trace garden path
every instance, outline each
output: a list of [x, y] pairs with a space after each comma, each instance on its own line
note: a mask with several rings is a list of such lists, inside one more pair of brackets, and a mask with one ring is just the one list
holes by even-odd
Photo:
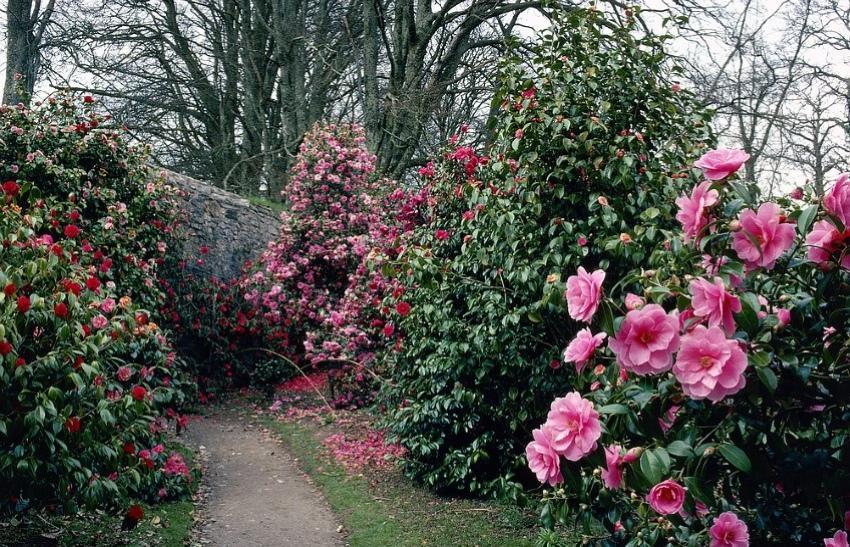
[[204, 517], [199, 533], [201, 543], [223, 546], [340, 546], [345, 544], [332, 512], [318, 491], [297, 467], [296, 462], [278, 443], [260, 432], [244, 409], [217, 408], [190, 424], [187, 434], [190, 440], [201, 451], [201, 460], [206, 463], [204, 482], [206, 491]]

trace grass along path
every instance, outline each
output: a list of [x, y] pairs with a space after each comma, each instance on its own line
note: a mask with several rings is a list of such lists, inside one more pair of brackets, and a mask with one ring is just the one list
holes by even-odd
[[352, 475], [330, 457], [321, 443], [324, 438], [340, 429], [334, 422], [326, 423], [320, 418], [307, 418], [297, 421], [282, 421], [267, 414], [261, 414], [259, 420], [273, 436], [279, 439], [320, 489], [343, 524], [348, 541], [352, 547], [411, 546], [534, 546], [536, 516], [517, 508], [482, 502], [442, 498], [410, 484], [396, 471], [368, 470]]

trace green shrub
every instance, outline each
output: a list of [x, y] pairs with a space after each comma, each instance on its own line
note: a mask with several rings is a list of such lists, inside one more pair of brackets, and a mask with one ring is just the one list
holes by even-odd
[[399, 318], [405, 341], [391, 372], [394, 381], [386, 391], [390, 428], [409, 451], [407, 470], [433, 488], [485, 494], [504, 482], [528, 479], [522, 451], [528, 436], [554, 395], [565, 393], [570, 385], [569, 374], [560, 369], [560, 353], [579, 327], [565, 315], [563, 274], [580, 266], [607, 269], [610, 280], [646, 262], [652, 250], [661, 247], [674, 220], [673, 201], [683, 188], [692, 186], [695, 174], [685, 166], [711, 136], [706, 115], [697, 107], [691, 95], [671, 85], [661, 39], [639, 36], [630, 23], [622, 27], [594, 11], [578, 10], [565, 15], [542, 38], [529, 68], [513, 58], [506, 61], [496, 105], [501, 107], [493, 125], [494, 142], [484, 158], [459, 140], [436, 162], [431, 182], [433, 207], [429, 226], [417, 230], [397, 270], [410, 286], [407, 293], [386, 303], [390, 309], [401, 299], [411, 305], [410, 314]]

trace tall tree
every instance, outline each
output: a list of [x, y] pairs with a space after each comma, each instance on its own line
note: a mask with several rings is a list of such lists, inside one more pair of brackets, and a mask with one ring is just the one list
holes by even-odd
[[6, 11], [6, 31], [7, 35], [6, 64], [3, 98], [5, 104], [27, 103], [32, 95], [38, 76], [47, 30], [55, 11], [55, 0], [49, 0], [43, 7], [41, 0], [8, 0]]

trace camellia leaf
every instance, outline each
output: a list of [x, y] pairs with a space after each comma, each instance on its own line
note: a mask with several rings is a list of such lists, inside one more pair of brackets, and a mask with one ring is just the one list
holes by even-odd
[[818, 205], [812, 205], [802, 211], [797, 220], [797, 229], [799, 234], [803, 235], [807, 234], [817, 214], [819, 207]]
[[748, 472], [752, 469], [752, 465], [747, 455], [739, 448], [731, 444], [722, 444], [717, 447], [718, 452], [730, 463], [741, 471]]

